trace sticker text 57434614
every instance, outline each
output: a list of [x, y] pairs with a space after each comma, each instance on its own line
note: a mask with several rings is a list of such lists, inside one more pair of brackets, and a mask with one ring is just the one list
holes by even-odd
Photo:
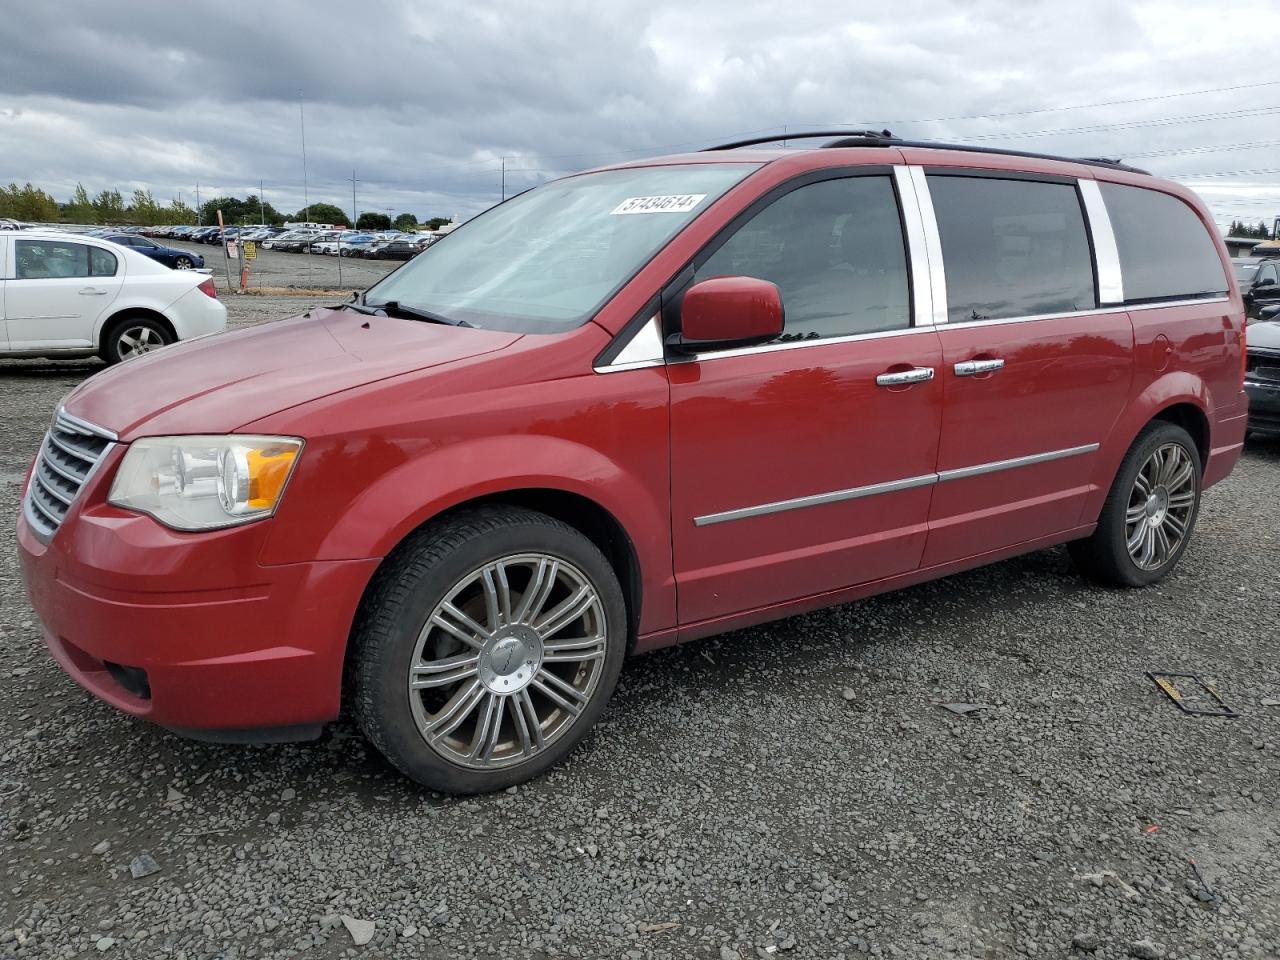
[[611, 211], [611, 215], [663, 213], [686, 213], [692, 210], [705, 198], [706, 194], [687, 194], [683, 195], [669, 195], [626, 198]]

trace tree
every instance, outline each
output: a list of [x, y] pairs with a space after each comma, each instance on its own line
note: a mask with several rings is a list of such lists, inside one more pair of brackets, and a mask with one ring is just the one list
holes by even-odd
[[391, 226], [391, 221], [389, 215], [367, 211], [360, 215], [355, 225], [357, 229], [364, 230], [388, 230]]
[[444, 217], [435, 217], [425, 222], [424, 226], [431, 230], [437, 230], [446, 225], [452, 222], [450, 218]]
[[9, 217], [17, 220], [46, 222], [58, 219], [59, 211], [56, 199], [28, 182], [21, 188], [15, 183], [11, 183], [5, 188], [0, 188], [0, 217]]
[[125, 213], [123, 198], [118, 190], [108, 191], [104, 190], [92, 201], [98, 223], [107, 224], [117, 224], [123, 221]]
[[347, 223], [348, 219], [345, 213], [337, 206], [327, 203], [313, 203], [308, 207], [300, 210], [294, 218], [299, 221], [325, 223], [337, 225]]
[[69, 222], [82, 224], [97, 223], [96, 214], [91, 200], [83, 184], [78, 183], [72, 199], [63, 209], [63, 218]]
[[217, 225], [217, 210], [222, 210], [225, 226], [266, 223], [280, 225], [286, 218], [268, 203], [261, 203], [258, 195], [251, 194], [243, 199], [227, 196], [215, 198], [201, 205], [201, 221], [207, 225]]
[[415, 230], [418, 225], [417, 217], [411, 213], [402, 213], [395, 217], [393, 224], [395, 228], [401, 231], [407, 232]]

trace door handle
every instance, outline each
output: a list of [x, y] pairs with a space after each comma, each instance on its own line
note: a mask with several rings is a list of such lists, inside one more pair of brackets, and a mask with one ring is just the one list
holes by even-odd
[[77, 292], [81, 295], [95, 296], [102, 295], [106, 295], [107, 291], [100, 288], [86, 287], [81, 289]]
[[972, 376], [999, 371], [1005, 364], [1005, 360], [1000, 358], [993, 359], [973, 360], [956, 363], [954, 367], [955, 376]]
[[876, 377], [876, 384], [880, 386], [894, 386], [929, 381], [934, 378], [934, 367], [917, 367], [908, 370], [881, 374]]

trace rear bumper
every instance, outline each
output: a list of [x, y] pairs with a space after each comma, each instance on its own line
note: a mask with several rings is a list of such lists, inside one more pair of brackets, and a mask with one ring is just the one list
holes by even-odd
[[1248, 430], [1271, 435], [1280, 435], [1280, 382], [1267, 382], [1252, 380], [1245, 380], [1245, 389], [1249, 399]]
[[73, 510], [47, 546], [38, 541], [20, 517], [18, 531], [19, 556], [29, 598], [44, 627], [45, 642], [52, 656], [80, 685], [121, 711], [208, 740], [267, 740], [306, 737], [339, 713], [342, 662], [354, 612], [377, 559], [261, 566], [241, 556], [255, 557], [260, 536], [247, 528], [195, 535], [171, 532], [148, 518], [104, 508], [81, 515]]
[[217, 299], [209, 296], [197, 288], [193, 288], [177, 300], [166, 310], [166, 314], [173, 326], [179, 340], [220, 332], [226, 328], [227, 312], [226, 307]]
[[1218, 420], [1211, 433], [1213, 445], [1204, 467], [1203, 487], [1207, 488], [1226, 478], [1234, 468], [1240, 457], [1243, 449], [1247, 417], [1243, 412], [1243, 405], [1234, 410], [1232, 416]]

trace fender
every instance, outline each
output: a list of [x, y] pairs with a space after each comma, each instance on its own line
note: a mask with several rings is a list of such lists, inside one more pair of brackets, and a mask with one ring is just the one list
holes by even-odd
[[1084, 501], [1079, 523], [1095, 523], [1121, 463], [1140, 431], [1162, 411], [1179, 404], [1190, 404], [1199, 409], [1212, 429], [1214, 421], [1212, 400], [1206, 384], [1198, 375], [1184, 371], [1170, 371], [1155, 380], [1127, 405], [1100, 448], [1091, 482], [1091, 491]]
[[644, 597], [639, 626], [642, 633], [675, 625], [674, 577], [669, 538], [670, 524], [668, 506], [653, 499], [651, 489], [666, 490], [666, 484], [649, 485], [598, 450], [565, 438], [532, 434], [504, 434], [433, 447], [387, 470], [355, 497], [326, 530], [300, 529], [296, 518], [274, 531], [260, 558], [263, 563], [288, 563], [303, 557], [319, 560], [385, 557], [408, 534], [435, 516], [461, 504], [502, 493], [533, 489], [554, 490], [583, 496], [611, 514], [631, 540], [640, 568]]

